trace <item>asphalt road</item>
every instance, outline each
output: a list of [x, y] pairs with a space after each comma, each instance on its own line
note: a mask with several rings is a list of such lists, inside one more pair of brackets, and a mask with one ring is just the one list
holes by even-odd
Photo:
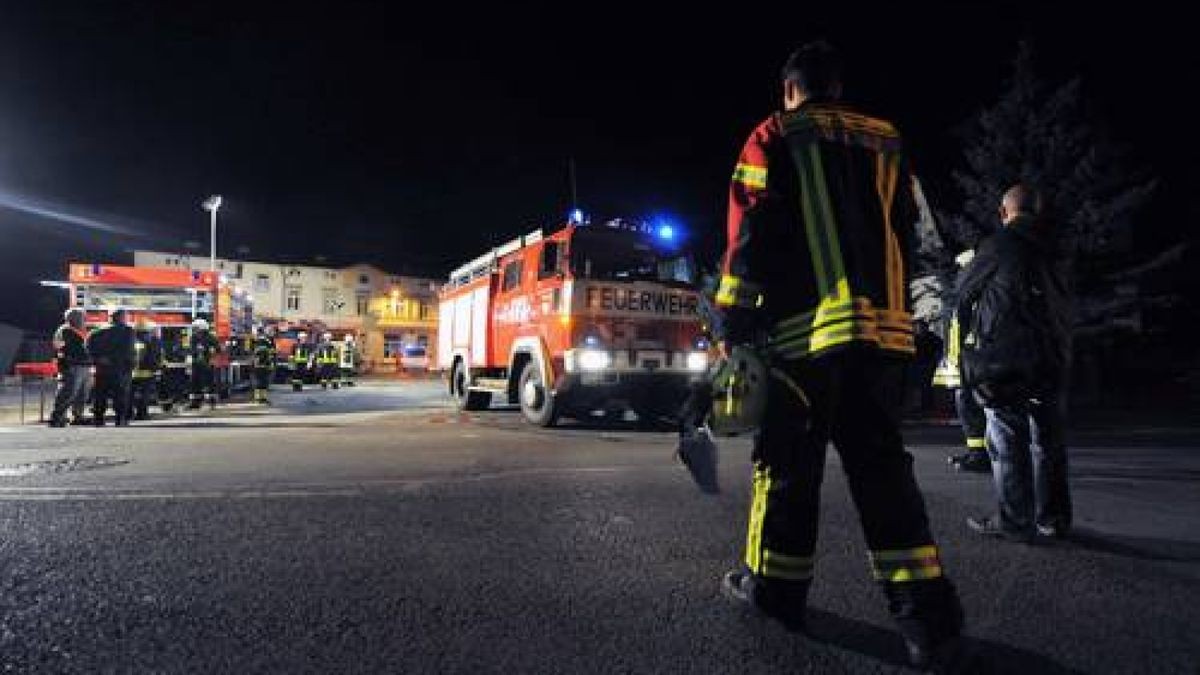
[[[240, 404], [121, 429], [0, 427], [0, 663], [7, 672], [493, 672], [516, 673], [615, 672], [900, 672], [901, 647], [869, 576], [861, 534], [837, 466], [827, 472], [817, 579], [811, 598], [813, 637], [796, 636], [739, 613], [721, 600], [716, 579], [739, 557], [748, 500], [747, 441], [723, 442], [722, 496], [700, 495], [672, 459], [672, 434], [602, 426], [531, 429], [510, 409], [462, 416], [447, 409], [438, 384], [414, 382], [326, 392], [276, 392], [269, 411]], [[1026, 546], [974, 539], [961, 524], [966, 515], [986, 510], [990, 499], [985, 478], [950, 472], [943, 461], [955, 438], [952, 430], [910, 428], [910, 442], [947, 568], [963, 595], [975, 659], [970, 673], [1197, 673], [1200, 651], [1200, 429], [1136, 428], [1076, 434], [1072, 467], [1080, 536], [1063, 544]]]

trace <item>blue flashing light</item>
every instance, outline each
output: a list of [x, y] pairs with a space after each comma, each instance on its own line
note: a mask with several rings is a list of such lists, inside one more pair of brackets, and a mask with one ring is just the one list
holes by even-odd
[[569, 213], [569, 222], [573, 224], [580, 224], [584, 223], [584, 214], [582, 210], [578, 208], [574, 208]]
[[657, 229], [657, 236], [661, 239], [668, 242], [673, 240], [676, 234], [675, 229], [671, 224], [660, 224]]

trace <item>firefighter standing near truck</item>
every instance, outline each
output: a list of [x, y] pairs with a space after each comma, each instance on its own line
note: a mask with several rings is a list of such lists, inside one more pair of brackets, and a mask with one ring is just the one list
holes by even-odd
[[103, 427], [108, 401], [112, 401], [116, 426], [128, 426], [130, 419], [130, 398], [131, 380], [135, 360], [134, 331], [127, 323], [128, 314], [123, 308], [110, 311], [110, 323], [92, 332], [86, 340], [87, 351], [95, 365], [95, 384], [93, 398], [93, 425]]
[[252, 353], [254, 368], [254, 381], [253, 398], [254, 402], [264, 405], [270, 405], [268, 394], [274, 371], [277, 354], [273, 333], [270, 329], [256, 327], [252, 344]]
[[91, 373], [91, 360], [86, 347], [87, 332], [85, 328], [86, 320], [85, 312], [79, 308], [70, 308], [64, 314], [64, 323], [57, 328], [53, 338], [58, 373], [56, 394], [49, 424], [52, 428], [67, 426], [67, 411], [71, 412], [73, 424], [82, 424]]
[[302, 391], [306, 377], [313, 365], [313, 351], [312, 346], [308, 341], [308, 335], [304, 332], [298, 332], [291, 359], [292, 367], [291, 383], [294, 391]]
[[189, 378], [187, 346], [188, 338], [185, 330], [173, 330], [164, 335], [162, 339], [163, 364], [160, 375], [160, 407], [168, 413], [188, 398]]
[[214, 362], [221, 349], [217, 338], [210, 332], [208, 322], [203, 319], [195, 319], [192, 325], [192, 333], [188, 351], [190, 378], [189, 409], [198, 409], [204, 401], [208, 402], [210, 409], [215, 409], [217, 401], [216, 376]]
[[348, 333], [343, 338], [341, 342], [337, 344], [338, 354], [338, 364], [340, 381], [343, 386], [352, 386], [355, 384], [354, 379], [357, 361], [357, 349], [353, 335]]
[[732, 178], [727, 241], [717, 302], [723, 321], [723, 351], [750, 350], [762, 355], [766, 406], [753, 444], [753, 492], [744, 565], [723, 576], [722, 592], [733, 601], [802, 631], [807, 597], [814, 570], [820, 488], [828, 440], [835, 443], [862, 523], [875, 579], [880, 583], [914, 665], [924, 666], [947, 657], [957, 644], [962, 618], [956, 591], [944, 575], [923, 502], [897, 424], [897, 381], [915, 348], [907, 287], [915, 257], [911, 255], [919, 212], [898, 134], [890, 122], [863, 114], [838, 101], [841, 91], [840, 62], [832, 47], [822, 41], [803, 46], [791, 55], [781, 73], [784, 107], [757, 127], [745, 144]]
[[160, 383], [160, 374], [163, 367], [163, 350], [157, 327], [153, 322], [143, 319], [137, 322], [135, 334], [135, 365], [132, 382], [132, 403], [134, 420], [149, 420], [149, 408], [152, 402], [157, 402]]
[[321, 340], [316, 347], [314, 356], [316, 361], [317, 373], [322, 389], [326, 389], [331, 386], [336, 390], [339, 386], [339, 361], [338, 348], [333, 341], [331, 333], [326, 332], [321, 335]]

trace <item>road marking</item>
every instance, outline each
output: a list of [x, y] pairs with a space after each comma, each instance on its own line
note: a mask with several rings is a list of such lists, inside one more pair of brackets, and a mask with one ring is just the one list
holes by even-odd
[[474, 475], [405, 479], [384, 479], [343, 483], [286, 485], [275, 488], [235, 487], [201, 490], [158, 490], [138, 491], [125, 488], [92, 487], [68, 487], [56, 488], [13, 486], [0, 488], [0, 501], [87, 501], [253, 499], [301, 498], [350, 496], [363, 496], [369, 493], [398, 493], [409, 492], [436, 485], [463, 484], [532, 476], [609, 475], [632, 471], [658, 471], [685, 472], [683, 466], [653, 466], [629, 465], [608, 467], [543, 468], [524, 469]]

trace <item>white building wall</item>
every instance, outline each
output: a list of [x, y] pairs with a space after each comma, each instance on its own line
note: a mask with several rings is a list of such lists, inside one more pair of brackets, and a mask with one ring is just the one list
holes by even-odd
[[[431, 316], [436, 313], [436, 293], [432, 287], [433, 280], [394, 275], [369, 265], [362, 264], [338, 268], [242, 261], [218, 258], [216, 262], [218, 271], [225, 275], [238, 287], [249, 291], [253, 299], [256, 315], [267, 318], [301, 321], [322, 321], [332, 328], [362, 330], [369, 319], [370, 300], [399, 290], [403, 297], [429, 303]], [[150, 251], [134, 251], [134, 265], [141, 267], [179, 268], [206, 271], [211, 262], [207, 256]], [[299, 288], [299, 310], [290, 309], [287, 302], [289, 287]], [[337, 306], [327, 306], [326, 295]]]

